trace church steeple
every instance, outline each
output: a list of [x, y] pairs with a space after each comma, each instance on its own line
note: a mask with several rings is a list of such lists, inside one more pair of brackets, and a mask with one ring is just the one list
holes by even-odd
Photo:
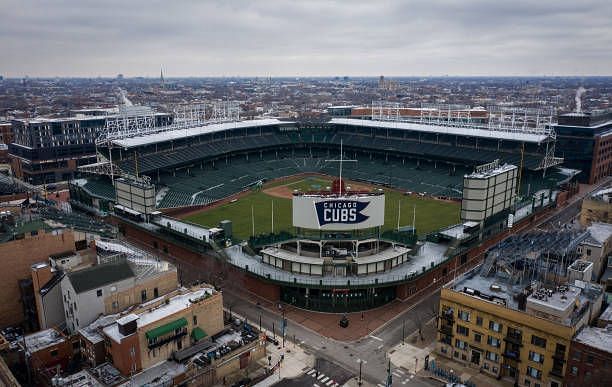
[[166, 85], [165, 84], [163, 72], [163, 68], [164, 67], [160, 66], [160, 81], [162, 86]]

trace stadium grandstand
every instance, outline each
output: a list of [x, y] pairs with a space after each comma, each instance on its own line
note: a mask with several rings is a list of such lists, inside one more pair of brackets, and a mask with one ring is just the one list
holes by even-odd
[[[337, 116], [326, 122], [293, 122], [274, 119], [232, 120], [199, 121], [194, 126], [179, 120], [184, 125], [152, 130], [115, 130], [112, 136], [105, 137], [98, 148], [100, 163], [83, 167], [81, 171], [117, 175], [148, 176], [157, 186], [157, 208], [168, 208], [208, 204], [272, 179], [303, 173], [335, 174], [335, 166], [325, 161], [344, 143], [345, 155], [357, 161], [346, 168], [346, 178], [439, 197], [460, 198], [462, 194], [462, 177], [476, 166], [498, 159], [503, 163], [522, 166], [520, 188], [523, 196], [545, 187], [549, 189], [568, 177], [556, 168], [563, 160], [554, 157], [555, 134], [550, 128], [550, 117], [537, 111], [471, 108], [450, 106], [429, 106], [408, 110], [393, 105], [377, 106], [373, 105], [368, 116], [363, 115], [364, 108], [351, 108], [361, 115]], [[91, 196], [107, 200], [115, 195], [109, 178], [78, 181], [78, 185]]]

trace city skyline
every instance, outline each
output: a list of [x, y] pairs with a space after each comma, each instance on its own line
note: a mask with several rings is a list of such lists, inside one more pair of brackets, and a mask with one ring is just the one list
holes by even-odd
[[561, 76], [610, 75], [612, 27], [608, 21], [612, 15], [612, 7], [604, 1], [579, 2], [570, 1], [533, 3], [526, 1], [507, 3], [476, 1], [457, 3], [444, 1], [433, 5], [429, 2], [331, 2], [317, 1], [294, 3], [277, 1], [245, 2], [187, 2], [177, 6], [159, 2], [109, 2], [83, 5], [73, 1], [52, 2], [42, 6], [27, 2], [8, 2], [0, 19], [1, 49], [5, 54], [0, 73], [6, 77], [113, 77], [117, 75], [158, 77], [162, 66], [166, 78], [178, 77], [269, 76], [276, 77], [379, 76]]

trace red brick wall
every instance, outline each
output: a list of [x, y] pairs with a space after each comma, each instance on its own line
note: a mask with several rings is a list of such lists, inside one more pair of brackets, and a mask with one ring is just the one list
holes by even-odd
[[[113, 365], [125, 376], [131, 375], [132, 371], [132, 364], [135, 364], [135, 373], [140, 371], [142, 367], [140, 356], [140, 349], [137, 333], [130, 336], [124, 337], [121, 343], [118, 343], [112, 340], [109, 340], [110, 346], [108, 350], [111, 357]], [[132, 346], [134, 349], [134, 357], [131, 356], [132, 350], [131, 352]], [[147, 345], [145, 342], [143, 345]]]
[[[612, 364], [612, 353], [607, 352], [572, 340], [565, 377], [565, 386], [572, 387], [597, 386], [608, 386], [612, 385], [612, 369], [609, 364]], [[572, 374], [572, 367], [576, 367], [578, 374]], [[593, 361], [589, 362], [589, 355]]]

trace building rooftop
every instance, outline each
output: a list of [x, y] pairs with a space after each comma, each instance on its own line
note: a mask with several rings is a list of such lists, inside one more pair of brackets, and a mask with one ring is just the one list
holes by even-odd
[[585, 326], [585, 327], [581, 329], [579, 333], [575, 336], [574, 341], [590, 346], [609, 353], [612, 353], [612, 325], [609, 325], [605, 328], [601, 328]]
[[605, 223], [593, 222], [587, 229], [590, 235], [586, 242], [592, 244], [596, 244], [600, 246], [606, 242], [612, 235], [612, 224]]
[[607, 306], [607, 307], [600, 316], [599, 319], [600, 320], [606, 322], [612, 322], [612, 304], [611, 304]]
[[396, 121], [385, 121], [363, 120], [351, 118], [334, 118], [329, 122], [333, 123], [354, 126], [371, 127], [395, 129], [401, 129], [409, 131], [446, 134], [484, 138], [540, 143], [547, 139], [548, 135], [516, 131], [515, 132], [490, 130], [474, 127], [459, 127], [425, 124]]
[[114, 323], [119, 318], [120, 314], [113, 314], [109, 315], [105, 315], [100, 317], [87, 326], [78, 330], [82, 336], [93, 344], [95, 344], [104, 340], [103, 336], [101, 334], [101, 329], [102, 329]]
[[24, 339], [26, 350], [30, 354], [53, 346], [62, 343], [67, 339], [63, 335], [54, 329], [50, 328], [25, 336]]
[[513, 283], [506, 275], [481, 275], [481, 269], [486, 263], [469, 271], [445, 286], [457, 292], [534, 316], [555, 321], [567, 326], [574, 324], [577, 319], [584, 315], [587, 306], [602, 294], [603, 290], [597, 285], [576, 281], [576, 285], [565, 284], [557, 285], [545, 285], [536, 279], [521, 281]]
[[186, 369], [185, 365], [173, 361], [167, 360], [152, 366], [135, 375], [128, 381], [120, 385], [121, 387], [142, 386], [151, 386], [172, 385], [173, 378], [182, 374], [185, 373]]
[[504, 164], [494, 168], [488, 169], [481, 171], [476, 171], [470, 174], [465, 175], [466, 178], [477, 179], [484, 179], [501, 174], [503, 173], [518, 168], [514, 165], [508, 164]]
[[192, 128], [171, 130], [145, 135], [116, 140], [112, 141], [117, 145], [124, 148], [129, 148], [168, 141], [181, 139], [198, 136], [209, 133], [213, 133], [236, 128], [246, 128], [253, 127], [277, 125], [285, 122], [275, 119], [259, 119], [257, 120], [252, 120], [218, 123], [200, 126]]
[[[141, 328], [188, 308], [197, 300], [203, 299], [216, 293], [213, 288], [201, 288], [194, 291], [189, 291], [170, 298], [165, 302], [160, 303], [157, 307], [153, 307], [143, 312], [135, 312], [135, 314], [122, 317], [134, 320], [133, 316], [137, 315], [137, 327]], [[104, 334], [105, 334], [117, 342], [121, 342], [124, 336], [119, 331], [117, 322], [103, 329]], [[152, 305], [152, 301], [142, 305]], [[163, 296], [155, 300], [162, 300]]]
[[109, 284], [130, 278], [135, 277], [133, 270], [127, 262], [121, 262], [117, 263], [110, 263], [102, 264], [67, 274], [70, 281], [76, 292], [80, 293]]
[[83, 370], [74, 374], [64, 377], [59, 378], [58, 383], [59, 386], [84, 387], [104, 387], [105, 385], [101, 383], [92, 375], [88, 371]]

